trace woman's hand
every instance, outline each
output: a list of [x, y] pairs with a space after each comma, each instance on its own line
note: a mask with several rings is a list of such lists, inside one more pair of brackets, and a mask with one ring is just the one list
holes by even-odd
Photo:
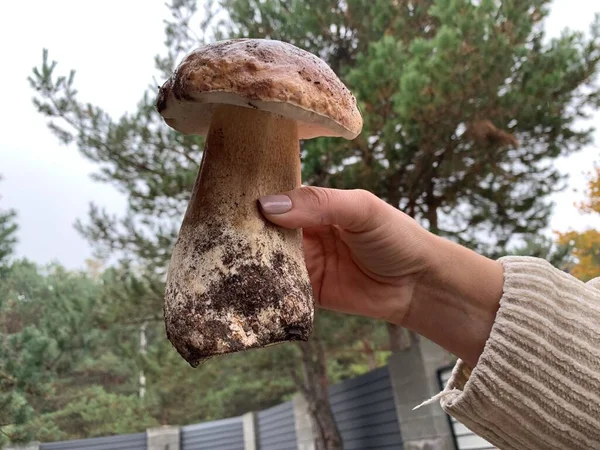
[[316, 301], [324, 308], [382, 319], [397, 323], [402, 321], [413, 299], [416, 285], [429, 268], [430, 239], [428, 233], [409, 217], [366, 191], [358, 190], [340, 190], [304, 187], [283, 195], [263, 197], [260, 201], [263, 212], [270, 221], [283, 227], [303, 229], [305, 257]]
[[262, 197], [259, 201], [264, 215], [270, 221], [282, 227], [303, 229], [305, 257], [316, 301], [324, 308], [381, 319], [407, 327], [433, 340], [471, 364], [475, 364], [489, 335], [502, 291], [503, 271], [499, 264], [462, 247], [429, 233], [408, 216], [366, 191], [303, 187], [287, 193]]

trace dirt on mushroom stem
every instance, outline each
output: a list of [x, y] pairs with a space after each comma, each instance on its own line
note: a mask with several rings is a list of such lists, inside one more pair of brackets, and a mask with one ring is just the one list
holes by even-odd
[[297, 122], [275, 114], [237, 106], [221, 106], [214, 113], [206, 143], [203, 159], [170, 264], [165, 297], [165, 317], [167, 336], [182, 356], [193, 366], [212, 356], [293, 340], [307, 340], [312, 330], [314, 314], [312, 292], [303, 256], [301, 230], [283, 230], [265, 221], [258, 208], [257, 200], [260, 196], [294, 189], [301, 185], [298, 131]]

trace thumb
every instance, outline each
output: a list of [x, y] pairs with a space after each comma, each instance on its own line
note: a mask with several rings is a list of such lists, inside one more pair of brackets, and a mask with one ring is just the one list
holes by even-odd
[[285, 228], [307, 228], [328, 225], [336, 225], [349, 232], [365, 232], [376, 228], [382, 224], [387, 213], [387, 204], [369, 192], [362, 190], [342, 190], [312, 187], [302, 187], [282, 194], [262, 196], [259, 200], [260, 207], [265, 217], [270, 221]]

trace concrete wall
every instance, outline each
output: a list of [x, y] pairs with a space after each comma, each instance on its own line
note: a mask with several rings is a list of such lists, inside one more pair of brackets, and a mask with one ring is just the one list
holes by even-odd
[[242, 416], [243, 430], [244, 450], [258, 450], [257, 429], [258, 424], [257, 421], [257, 416], [255, 412], [248, 412]]
[[180, 450], [180, 428], [176, 426], [165, 426], [161, 427], [148, 429], [146, 433], [147, 443], [147, 450]]
[[393, 387], [397, 415], [403, 440], [403, 449], [408, 450], [454, 450], [454, 440], [447, 416], [437, 403], [429, 405], [413, 410], [415, 406], [432, 397], [440, 391], [437, 372], [440, 367], [447, 366], [452, 360], [452, 356], [431, 341], [422, 338], [410, 350], [392, 355], [388, 362], [390, 376]]
[[295, 428], [297, 443], [297, 450], [315, 450], [315, 442], [313, 433], [314, 425], [308, 410], [307, 402], [301, 394], [297, 394], [293, 399], [293, 403], [295, 422]]
[[10, 446], [5, 448], [5, 450], [39, 450], [40, 446], [41, 445], [37, 442], [32, 442], [32, 443], [20, 445], [16, 445]]

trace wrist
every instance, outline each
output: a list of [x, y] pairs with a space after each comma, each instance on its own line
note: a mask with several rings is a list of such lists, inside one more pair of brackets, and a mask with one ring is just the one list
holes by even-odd
[[428, 247], [428, 267], [417, 283], [409, 310], [404, 321], [405, 326], [434, 341], [471, 365], [475, 365], [490, 334], [499, 305], [503, 287], [503, 269], [500, 263], [478, 254], [464, 247], [434, 235], [430, 235]]

